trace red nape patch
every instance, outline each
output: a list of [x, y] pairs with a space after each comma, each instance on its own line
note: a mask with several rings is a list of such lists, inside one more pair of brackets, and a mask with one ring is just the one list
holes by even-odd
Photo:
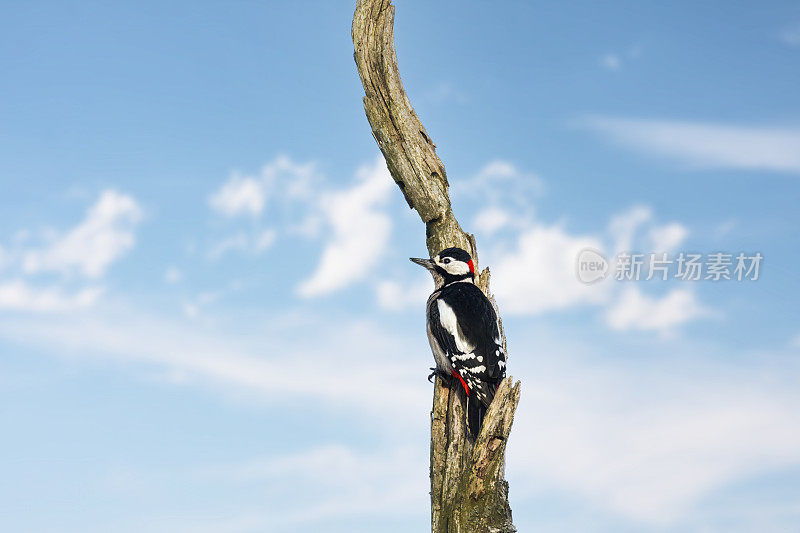
[[470, 391], [467, 385], [464, 380], [457, 371], [453, 370], [452, 373], [453, 376], [457, 377], [463, 386], [468, 397], [470, 395]]
[[471, 273], [472, 271], [473, 275], [475, 273], [473, 261], [470, 259], [468, 263], [468, 265]]

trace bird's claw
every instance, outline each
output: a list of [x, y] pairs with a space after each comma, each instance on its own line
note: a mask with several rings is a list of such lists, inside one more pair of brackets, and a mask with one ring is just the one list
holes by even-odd
[[429, 369], [433, 371], [428, 377], [429, 382], [433, 383], [433, 379], [437, 376], [441, 378], [444, 383], [449, 383], [450, 376], [445, 372], [438, 368], [434, 367]]

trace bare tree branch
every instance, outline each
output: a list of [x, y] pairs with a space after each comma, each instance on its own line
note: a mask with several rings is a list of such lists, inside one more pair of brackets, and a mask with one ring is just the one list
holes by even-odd
[[[354, 56], [365, 93], [364, 106], [375, 139], [385, 158], [392, 177], [403, 193], [408, 205], [417, 211], [426, 227], [426, 244], [431, 257], [450, 245], [469, 251], [477, 267], [478, 256], [474, 238], [463, 231], [452, 211], [445, 168], [435, 151], [435, 146], [415, 112], [403, 88], [397, 64], [393, 35], [394, 9], [390, 0], [358, 0], [353, 20], [352, 35], [355, 51]], [[467, 436], [463, 394], [455, 388], [449, 390], [437, 377], [431, 415], [431, 453], [430, 460], [432, 527], [433, 533], [514, 532], [508, 500], [508, 485], [504, 478], [506, 444], [520, 396], [520, 383], [508, 378], [502, 382], [487, 413], [480, 433], [474, 443]], [[484, 269], [475, 281], [494, 303], [489, 291], [489, 269]]]

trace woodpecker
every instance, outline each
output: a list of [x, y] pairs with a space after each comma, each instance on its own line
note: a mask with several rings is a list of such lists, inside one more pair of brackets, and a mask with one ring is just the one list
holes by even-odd
[[502, 344], [498, 319], [493, 304], [474, 283], [475, 269], [469, 253], [459, 248], [452, 247], [444, 250], [431, 259], [411, 258], [411, 261], [426, 268], [433, 277], [435, 288], [427, 301], [427, 334], [436, 364], [429, 379], [436, 375], [442, 378], [443, 382], [462, 387], [466, 396], [468, 429], [473, 438], [477, 436], [486, 412], [505, 373], [506, 357]]

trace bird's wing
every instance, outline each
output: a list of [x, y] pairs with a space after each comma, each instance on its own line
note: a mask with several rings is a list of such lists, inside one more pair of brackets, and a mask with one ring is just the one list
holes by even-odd
[[431, 303], [428, 310], [429, 316], [428, 324], [432, 334], [441, 349], [451, 361], [454, 354], [464, 354], [457, 347], [455, 335], [449, 328], [444, 327], [441, 319], [438, 298]]
[[436, 323], [444, 331], [442, 337], [448, 340], [440, 345], [447, 348], [451, 363], [466, 382], [470, 389], [475, 391], [477, 397], [488, 407], [492, 400], [497, 385], [505, 374], [505, 354], [500, 337], [499, 326], [494, 308], [489, 300], [475, 285], [467, 283], [457, 283], [444, 289], [437, 303], [439, 317]]

